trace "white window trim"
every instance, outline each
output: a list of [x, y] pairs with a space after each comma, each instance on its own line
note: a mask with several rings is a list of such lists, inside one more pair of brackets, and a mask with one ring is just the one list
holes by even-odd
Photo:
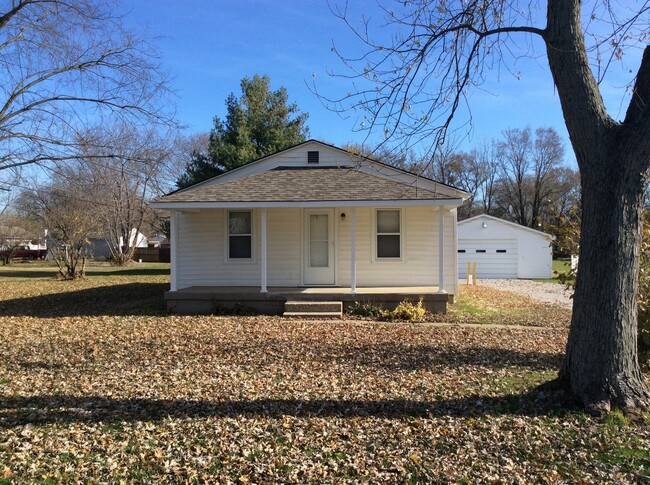
[[[405, 238], [404, 223], [404, 212], [402, 208], [388, 207], [376, 207], [373, 211], [373, 226], [371, 246], [372, 254], [372, 261], [379, 263], [402, 263], [406, 261], [405, 254], [405, 246], [404, 242]], [[377, 215], [378, 211], [399, 211], [400, 230], [399, 234], [400, 238], [400, 257], [377, 257]]]
[[[225, 210], [224, 227], [224, 262], [228, 264], [256, 264], [256, 238], [255, 236], [256, 232], [255, 228], [257, 220], [257, 215], [255, 210], [251, 209], [231, 209]], [[230, 258], [230, 240], [229, 225], [230, 213], [234, 212], [251, 212], [251, 258]]]

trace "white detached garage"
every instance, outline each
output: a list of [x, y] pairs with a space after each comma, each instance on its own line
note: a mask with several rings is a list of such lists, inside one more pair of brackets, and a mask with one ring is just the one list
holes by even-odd
[[458, 222], [458, 266], [459, 278], [466, 278], [467, 262], [476, 262], [477, 278], [489, 279], [494, 278], [552, 278], [552, 235], [491, 216], [484, 214]]

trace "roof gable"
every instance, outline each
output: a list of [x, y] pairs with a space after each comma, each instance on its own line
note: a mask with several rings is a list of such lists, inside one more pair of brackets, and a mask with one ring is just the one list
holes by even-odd
[[[427, 201], [458, 207], [467, 196], [466, 192], [361, 156], [315, 140], [311, 140], [247, 164], [225, 173], [189, 187], [173, 192], [155, 200], [153, 204], [154, 208], [168, 208], [199, 204], [204, 207], [236, 203], [288, 203], [313, 202], [318, 203], [347, 201], [356, 203], [388, 201], [394, 203], [402, 201], [423, 204]], [[314, 162], [315, 157], [313, 151], [318, 152], [318, 162]]]
[[555, 236], [548, 233], [531, 228], [509, 221], [486, 214], [482, 214], [457, 222], [458, 226], [468, 225], [474, 222], [482, 220], [487, 221], [493, 221], [497, 223], [502, 224], [515, 229], [527, 232], [551, 240], [555, 239]]

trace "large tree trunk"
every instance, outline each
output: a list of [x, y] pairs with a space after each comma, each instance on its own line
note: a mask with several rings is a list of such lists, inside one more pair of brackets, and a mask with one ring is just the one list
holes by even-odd
[[579, 270], [574, 297], [574, 309], [565, 360], [559, 378], [582, 402], [587, 410], [595, 414], [608, 413], [612, 403], [626, 410], [648, 407], [650, 396], [639, 367], [637, 352], [637, 296], [644, 188], [641, 173], [621, 173], [620, 167], [626, 163], [603, 163], [601, 167], [610, 166], [612, 170], [584, 170], [582, 178], [583, 198], [582, 228]]
[[598, 414], [607, 413], [613, 404], [629, 411], [650, 406], [650, 394], [639, 367], [637, 343], [637, 302], [639, 259], [644, 191], [647, 185], [650, 160], [650, 47], [646, 48], [627, 115], [623, 123], [616, 122], [608, 115], [588, 61], [580, 18], [580, 0], [549, 0], [545, 37], [549, 63], [559, 95], [566, 124], [581, 172], [582, 198], [582, 219], [579, 263], [571, 326], [565, 359], [557, 382], [566, 386], [585, 406], [588, 411]]

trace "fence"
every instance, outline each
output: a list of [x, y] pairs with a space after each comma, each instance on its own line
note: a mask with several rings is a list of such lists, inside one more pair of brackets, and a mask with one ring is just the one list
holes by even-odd
[[170, 250], [167, 246], [163, 248], [136, 248], [133, 259], [136, 261], [141, 260], [144, 262], [170, 262]]

